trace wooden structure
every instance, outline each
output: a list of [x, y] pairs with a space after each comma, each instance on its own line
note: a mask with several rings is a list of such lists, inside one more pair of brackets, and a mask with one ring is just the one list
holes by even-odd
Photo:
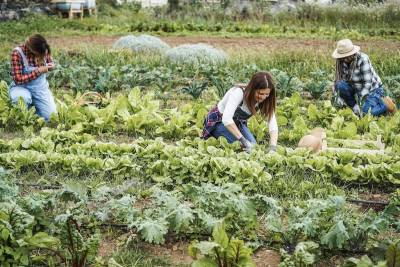
[[[325, 134], [324, 133], [322, 147], [322, 151], [331, 151], [336, 152], [349, 151], [354, 153], [363, 154], [369, 154], [374, 155], [379, 154], [383, 156], [385, 147], [384, 143], [382, 143], [381, 139], [381, 135], [378, 135], [376, 141], [370, 140], [358, 140], [336, 139], [327, 139]], [[329, 142], [327, 141], [334, 141], [335, 143], [339, 143], [343, 145], [342, 147], [335, 147], [329, 146]], [[370, 145], [374, 147], [374, 149], [370, 149], [362, 148], [361, 147], [366, 145]], [[351, 148], [345, 146], [351, 145]]]
[[87, 12], [89, 16], [95, 15], [96, 16], [97, 16], [97, 12], [96, 1], [94, 0], [85, 0], [85, 2], [83, 6], [84, 12]]
[[80, 19], [83, 19], [84, 13], [84, 6], [86, 2], [85, 0], [52, 0], [51, 2], [54, 10], [56, 11], [58, 15], [62, 18], [64, 14], [67, 14], [69, 19], [71, 19], [77, 14]]

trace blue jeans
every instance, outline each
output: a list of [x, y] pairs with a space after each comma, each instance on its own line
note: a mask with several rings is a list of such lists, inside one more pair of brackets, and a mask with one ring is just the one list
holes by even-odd
[[[34, 106], [38, 115], [43, 117], [47, 122], [52, 114], [57, 112], [55, 103], [53, 95], [49, 89], [49, 85], [45, 73], [39, 75], [36, 79], [30, 81], [23, 84], [17, 85], [13, 82], [10, 87], [9, 92], [10, 98], [13, 103], [17, 102], [21, 97], [28, 107]], [[22, 72], [23, 74], [27, 74], [31, 73], [36, 70], [36, 67], [30, 65], [26, 56], [20, 47], [15, 48], [21, 56], [24, 66]]]
[[[361, 109], [364, 114], [366, 114], [369, 112], [374, 116], [379, 116], [384, 114], [387, 112], [387, 108], [382, 99], [384, 95], [383, 87], [379, 87], [371, 92], [367, 96], [365, 101]], [[350, 84], [344, 81], [338, 81], [335, 85], [335, 89], [338, 91], [340, 96], [349, 107], [353, 108], [357, 103], [356, 98], [355, 100], [356, 91]]]
[[56, 113], [56, 105], [53, 96], [51, 92], [48, 88], [43, 88], [40, 90], [30, 90], [23, 86], [12, 86], [9, 91], [10, 98], [13, 104], [17, 103], [20, 97], [24, 101], [28, 108], [34, 106], [38, 115], [48, 121], [52, 113]]
[[[222, 124], [224, 123], [217, 123], [214, 130], [213, 130], [211, 134], [216, 138], [218, 138], [221, 136], [225, 137], [227, 139], [228, 143], [233, 143], [233, 142], [238, 140], [233, 134], [229, 132], [229, 130]], [[256, 144], [256, 140], [255, 138], [248, 128], [248, 127], [244, 125], [239, 125], [238, 128], [242, 134], [246, 139], [252, 143]]]

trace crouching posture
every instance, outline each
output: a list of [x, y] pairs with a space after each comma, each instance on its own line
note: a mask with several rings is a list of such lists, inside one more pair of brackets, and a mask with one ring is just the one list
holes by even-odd
[[237, 140], [240, 141], [242, 146], [245, 151], [250, 152], [256, 140], [250, 131], [247, 126], [247, 120], [258, 112], [268, 121], [270, 136], [270, 150], [274, 151], [276, 150], [278, 135], [278, 128], [275, 114], [276, 104], [276, 98], [275, 87], [271, 75], [266, 72], [259, 72], [254, 74], [247, 86], [236, 86], [228, 90], [224, 97], [220, 100], [218, 104], [210, 110], [205, 120], [202, 137], [206, 139], [212, 136], [216, 138], [223, 136], [230, 144]]
[[46, 77], [46, 73], [54, 68], [51, 56], [51, 51], [49, 45], [42, 35], [37, 34], [32, 36], [22, 45], [15, 48], [12, 53], [11, 58], [11, 72], [13, 80], [9, 90], [9, 94], [12, 102], [16, 103], [21, 97], [28, 107], [34, 106], [38, 115], [48, 121], [52, 113], [56, 113], [56, 107], [52, 93], [49, 89], [49, 85]]
[[395, 112], [395, 105], [391, 99], [385, 95], [384, 89], [380, 78], [375, 71], [368, 56], [360, 51], [360, 47], [355, 45], [348, 39], [338, 41], [336, 50], [332, 53], [332, 57], [336, 59], [336, 75], [334, 85], [334, 89], [338, 95], [338, 103], [340, 106], [343, 102], [352, 109], [354, 113], [360, 117], [369, 112], [374, 116], [378, 116], [383, 115], [389, 112], [391, 113]]

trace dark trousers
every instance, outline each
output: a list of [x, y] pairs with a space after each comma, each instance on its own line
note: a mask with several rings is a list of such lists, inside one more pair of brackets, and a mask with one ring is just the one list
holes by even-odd
[[[382, 86], [370, 92], [361, 108], [362, 112], [366, 115], [369, 111], [373, 116], [379, 116], [384, 114], [387, 112], [387, 108], [382, 99], [384, 95], [383, 87]], [[335, 85], [335, 89], [338, 91], [340, 96], [349, 107], [353, 108], [357, 104], [355, 96], [356, 95], [356, 91], [348, 82], [344, 81], [338, 81]]]

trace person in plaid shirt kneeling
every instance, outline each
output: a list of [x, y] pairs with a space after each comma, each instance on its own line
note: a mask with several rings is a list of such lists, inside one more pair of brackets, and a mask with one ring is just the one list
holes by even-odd
[[391, 98], [385, 95], [384, 89], [380, 78], [376, 73], [370, 61], [368, 56], [360, 51], [360, 47], [355, 45], [349, 39], [339, 40], [336, 48], [331, 56], [336, 59], [336, 75], [333, 90], [337, 97], [337, 105], [342, 106], [345, 104], [351, 108], [356, 115], [361, 116], [370, 112], [374, 116], [379, 116], [388, 113], [395, 113], [396, 107]]
[[28, 107], [34, 106], [38, 115], [42, 117], [47, 121], [48, 121], [52, 113], [56, 113], [56, 105], [52, 94], [49, 88], [48, 82], [45, 75], [55, 67], [52, 60], [50, 47], [44, 37], [38, 34], [36, 34], [28, 38], [29, 39], [22, 45], [17, 47], [12, 51], [11, 60], [11, 73], [13, 80], [9, 90], [9, 94], [12, 102], [15, 103], [20, 99], [24, 101]]

